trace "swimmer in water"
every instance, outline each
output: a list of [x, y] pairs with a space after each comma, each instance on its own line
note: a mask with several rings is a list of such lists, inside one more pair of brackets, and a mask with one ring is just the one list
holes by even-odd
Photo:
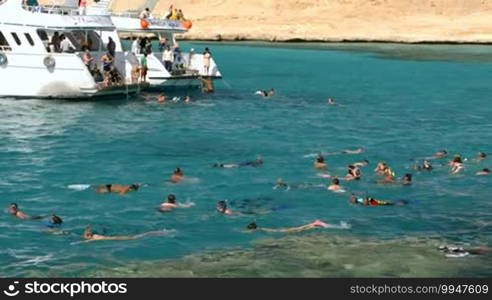
[[315, 220], [315, 221], [309, 224], [303, 226], [286, 228], [280, 228], [276, 229], [268, 228], [262, 228], [257, 226], [256, 222], [254, 222], [250, 223], [247, 227], [248, 230], [253, 231], [274, 232], [292, 233], [305, 231], [308, 230], [318, 228], [326, 228], [330, 225], [319, 220]]
[[187, 95], [184, 100], [184, 103], [190, 103], [191, 101], [191, 97], [188, 95]]
[[229, 208], [228, 210], [227, 202], [223, 200], [219, 201], [218, 200], [216, 207], [217, 212], [222, 213], [220, 214], [232, 215], [233, 213]]
[[375, 173], [379, 175], [385, 175], [387, 171], [389, 168], [386, 162], [379, 162], [374, 170]]
[[262, 165], [263, 165], [263, 159], [260, 157], [258, 157], [255, 161], [251, 161], [235, 164], [214, 164], [213, 167], [218, 168], [235, 168], [251, 166], [252, 167], [258, 167]]
[[359, 148], [354, 150], [347, 149], [349, 150], [343, 150], [342, 149], [341, 154], [360, 154], [365, 152], [365, 149], [363, 148]]
[[175, 183], [181, 182], [184, 178], [184, 172], [178, 166], [174, 171], [172, 175], [171, 174], [170, 182]]
[[285, 188], [284, 189], [288, 190], [290, 189], [290, 185], [284, 182], [283, 179], [279, 178], [276, 182], [275, 187], [274, 185], [273, 189]]
[[483, 169], [475, 174], [478, 176], [483, 176], [490, 175], [491, 173], [490, 169], [486, 168]]
[[462, 257], [470, 255], [470, 254], [475, 255], [481, 255], [485, 254], [489, 252], [489, 249], [481, 247], [477, 248], [465, 249], [461, 247], [447, 246], [438, 246], [438, 250], [442, 251], [445, 255], [447, 257]]
[[331, 185], [329, 185], [327, 189], [333, 191], [344, 191], [343, 187], [340, 184], [340, 182], [338, 178], [334, 178], [332, 181]]
[[332, 105], [339, 105], [334, 99], [330, 98], [328, 98], [327, 103], [327, 104]]
[[42, 222], [42, 225], [45, 229], [53, 234], [55, 234], [62, 235], [60, 234], [66, 235], [70, 234], [70, 232], [62, 230], [61, 227], [63, 220], [58, 216], [54, 214], [49, 218], [49, 219]]
[[272, 96], [275, 95], [275, 90], [272, 88], [268, 89], [270, 90], [260, 90], [256, 91], [256, 93], [254, 94], [260, 95], [264, 98], [267, 98]]
[[437, 159], [445, 158], [448, 154], [449, 153], [445, 150], [442, 150], [440, 151], [436, 153], [435, 153], [433, 157]]
[[480, 161], [485, 159], [487, 158], [487, 154], [483, 152], [478, 152], [478, 154], [477, 158], [473, 159], [477, 162], [481, 162]]
[[146, 236], [154, 234], [158, 234], [160, 232], [156, 231], [148, 232], [136, 235], [128, 236], [108, 236], [100, 235], [95, 233], [90, 225], [88, 225], [85, 230], [83, 234], [83, 235], [85, 242], [102, 241], [107, 241], [109, 240], [114, 241], [119, 240], [117, 241], [128, 240], [133, 240], [145, 237]]
[[138, 191], [141, 185], [139, 184], [124, 185], [112, 184], [108, 184], [104, 185], [100, 185], [96, 188], [96, 192], [101, 194], [112, 193], [116, 193], [122, 195], [134, 191]]
[[348, 172], [346, 176], [345, 177], [346, 180], [358, 180], [361, 178], [362, 174], [361, 170], [357, 167], [353, 165], [349, 165], [348, 168]]
[[405, 174], [401, 181], [402, 184], [405, 185], [411, 185], [412, 183], [412, 174], [408, 173], [406, 174]]
[[357, 204], [365, 206], [390, 206], [394, 205], [399, 206], [408, 204], [408, 202], [403, 200], [399, 201], [391, 202], [390, 201], [378, 200], [371, 197], [363, 197], [365, 198], [354, 196], [356, 195], [352, 195], [348, 201], [352, 204]]
[[361, 162], [357, 162], [353, 164], [351, 164], [355, 167], [364, 167], [368, 165], [369, 165], [369, 161], [366, 159], [365, 159]]
[[327, 167], [327, 165], [323, 156], [322, 155], [318, 155], [318, 158], [317, 156], [314, 163], [314, 167], [317, 169], [326, 169]]
[[395, 180], [395, 176], [396, 176], [394, 172], [388, 167], [389, 168], [386, 168], [383, 175], [385, 175], [386, 176], [382, 179], [377, 182], [382, 184], [389, 183], [393, 183]]
[[166, 201], [162, 203], [158, 209], [161, 212], [169, 212], [177, 208], [188, 208], [194, 205], [192, 203], [186, 204], [177, 203], [176, 200], [176, 196], [173, 194], [169, 194], [167, 197]]
[[41, 216], [35, 216], [35, 217], [28, 215], [21, 211], [16, 203], [11, 203], [8, 210], [9, 214], [16, 217], [16, 218], [23, 219], [38, 220], [44, 218]]
[[433, 168], [432, 164], [427, 160], [424, 160], [422, 166], [413, 166], [412, 168], [413, 170], [424, 171], [431, 171]]
[[462, 159], [460, 155], [455, 155], [452, 161], [448, 162], [451, 167], [451, 174], [456, 174], [460, 172], [460, 171], [464, 169], [464, 165]]
[[162, 103], [167, 102], [168, 100], [165, 94], [161, 93], [157, 98], [157, 102]]

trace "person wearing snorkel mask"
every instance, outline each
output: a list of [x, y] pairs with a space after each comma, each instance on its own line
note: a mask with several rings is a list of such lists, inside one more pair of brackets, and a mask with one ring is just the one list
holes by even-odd
[[96, 192], [101, 194], [112, 193], [116, 193], [122, 195], [132, 191], [136, 191], [140, 188], [140, 184], [123, 185], [113, 184], [108, 184], [104, 185], [101, 185], [96, 188]]
[[219, 201], [217, 203], [216, 209], [219, 213], [228, 215], [232, 215], [233, 213], [227, 206], [227, 202], [223, 200]]

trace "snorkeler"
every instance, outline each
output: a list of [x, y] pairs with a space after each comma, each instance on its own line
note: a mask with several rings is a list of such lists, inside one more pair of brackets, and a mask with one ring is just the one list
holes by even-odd
[[259, 90], [255, 92], [255, 94], [260, 95], [264, 98], [267, 98], [272, 96], [275, 95], [275, 90], [272, 88], [268, 89], [270, 90]]
[[60, 217], [54, 214], [47, 220], [43, 221], [43, 226], [48, 228], [51, 229], [57, 229], [62, 225], [63, 221]]
[[361, 162], [357, 162], [353, 164], [352, 165], [356, 167], [364, 167], [368, 165], [369, 165], [369, 161], [366, 159], [365, 159]]
[[338, 178], [334, 178], [332, 181], [331, 185], [329, 185], [327, 189], [332, 191], [339, 192], [345, 192], [345, 190], [343, 188], [340, 184], [340, 182]]
[[485, 254], [489, 252], [489, 249], [480, 247], [478, 248], [465, 249], [461, 247], [458, 247], [443, 245], [438, 247], [438, 251], [439, 250], [446, 254], [444, 255], [447, 257], [453, 258], [464, 257], [470, 255], [470, 254], [475, 255], [480, 255]]
[[37, 216], [33, 217], [24, 213], [25, 212], [20, 211], [18, 205], [15, 203], [11, 203], [8, 210], [9, 214], [10, 214], [20, 219], [25, 219], [38, 220], [44, 218], [41, 216]]
[[328, 98], [327, 103], [327, 104], [332, 105], [340, 105], [332, 98]]
[[327, 163], [326, 163], [324, 158], [321, 154], [317, 156], [314, 163], [314, 167], [317, 169], [326, 169], [327, 167]]
[[482, 169], [482, 170], [477, 172], [475, 175], [480, 176], [490, 175], [491, 173], [490, 169], [486, 168]]
[[173, 194], [169, 194], [167, 197], [166, 201], [161, 204], [160, 205], [158, 209], [161, 212], [169, 212], [177, 208], [188, 208], [194, 205], [194, 203], [185, 203], [187, 204], [177, 203], [176, 200], [176, 196]]
[[349, 165], [348, 168], [348, 172], [346, 176], [345, 177], [346, 180], [358, 180], [361, 178], [362, 174], [361, 170], [357, 167], [353, 165]]
[[477, 158], [474, 159], [474, 161], [478, 162], [487, 158], [487, 154], [483, 152], [478, 152], [478, 154]]
[[232, 215], [233, 213], [229, 208], [228, 210], [227, 202], [223, 200], [219, 201], [218, 200], [216, 207], [217, 212], [222, 213], [220, 214]]
[[412, 169], [420, 171], [431, 171], [433, 168], [432, 164], [427, 160], [424, 160], [422, 165], [414, 166], [413, 165]]
[[172, 175], [171, 174], [170, 182], [175, 183], [177, 183], [183, 180], [184, 178], [184, 173], [181, 168], [177, 167], [174, 171]]
[[445, 150], [442, 150], [440, 151], [436, 153], [435, 153], [433, 157], [437, 159], [443, 158], [447, 156], [448, 154], [449, 153]]
[[401, 200], [393, 202], [382, 200], [378, 200], [371, 197], [358, 197], [354, 195], [352, 195], [348, 201], [352, 204], [357, 204], [365, 206], [390, 206], [394, 205], [399, 206], [408, 204], [408, 202], [404, 200]]
[[151, 235], [162, 234], [162, 231], [152, 231], [136, 235], [128, 236], [107, 236], [96, 234], [93, 230], [91, 225], [88, 225], [85, 230], [83, 234], [83, 235], [85, 242], [101, 241], [106, 240], [133, 240], [145, 237], [146, 236]]
[[464, 165], [462, 159], [460, 155], [455, 155], [453, 159], [453, 160], [448, 163], [451, 168], [451, 174], [456, 174], [460, 172], [460, 171], [464, 169]]
[[104, 185], [100, 185], [96, 188], [96, 192], [101, 194], [112, 193], [116, 193], [122, 195], [132, 191], [138, 191], [141, 185], [139, 184], [124, 185], [112, 184], [108, 184]]
[[167, 98], [165, 94], [161, 93], [157, 98], [157, 102], [158, 102], [162, 103], [167, 102], [168, 99]]
[[325, 228], [329, 227], [329, 225], [319, 220], [315, 220], [315, 221], [309, 224], [303, 226], [286, 228], [280, 228], [276, 229], [268, 228], [262, 228], [257, 226], [256, 222], [251, 222], [253, 223], [248, 224], [247, 229], [251, 231], [277, 232], [292, 233], [318, 228]]
[[402, 179], [401, 178], [401, 183], [404, 185], [411, 185], [412, 183], [412, 174], [408, 173], [407, 174], [406, 173]]
[[263, 165], [263, 159], [260, 157], [257, 158], [257, 159], [253, 161], [249, 161], [236, 164], [228, 164], [218, 163], [213, 165], [213, 167], [218, 168], [235, 168], [251, 166], [252, 167], [257, 167]]

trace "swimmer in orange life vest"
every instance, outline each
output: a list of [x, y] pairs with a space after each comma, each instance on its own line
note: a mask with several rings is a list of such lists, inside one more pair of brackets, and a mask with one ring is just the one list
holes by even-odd
[[254, 222], [250, 223], [247, 227], [248, 230], [253, 231], [274, 232], [292, 233], [304, 231], [317, 228], [326, 228], [330, 225], [319, 220], [318, 220], [306, 225], [297, 227], [283, 228], [274, 229], [270, 228], [262, 228], [257, 226], [256, 222]]
[[171, 182], [176, 183], [177, 183], [183, 180], [184, 178], [184, 174], [182, 170], [178, 167], [174, 170], [174, 171], [170, 179]]

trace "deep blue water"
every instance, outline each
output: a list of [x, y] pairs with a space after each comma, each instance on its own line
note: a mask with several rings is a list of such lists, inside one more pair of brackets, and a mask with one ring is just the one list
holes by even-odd
[[[22, 210], [31, 215], [59, 214], [64, 220], [63, 228], [71, 235], [52, 235], [41, 229], [39, 222], [17, 220], [5, 213], [0, 219], [0, 276], [76, 276], [97, 268], [151, 260], [176, 259], [189, 254], [235, 247], [248, 248], [251, 242], [266, 235], [242, 233], [243, 228], [253, 220], [265, 227], [299, 226], [317, 219], [332, 223], [349, 222], [351, 230], [324, 230], [347, 237], [369, 237], [377, 240], [400, 239], [408, 236], [473, 246], [491, 246], [492, 176], [473, 176], [480, 169], [492, 166], [490, 158], [478, 163], [471, 162], [478, 151], [492, 153], [492, 107], [491, 102], [492, 48], [484, 46], [393, 46], [381, 52], [381, 46], [344, 48], [312, 47], [279, 48], [266, 45], [209, 44], [224, 76], [213, 95], [204, 95], [197, 91], [171, 91], [170, 96], [192, 95], [193, 104], [171, 103], [162, 104], [135, 96], [130, 99], [83, 102], [2, 99], [0, 103], [0, 206], [5, 207], [16, 201]], [[271, 189], [278, 177], [292, 183], [328, 184], [313, 167], [313, 159], [304, 156], [322, 151], [329, 152], [360, 147], [367, 149], [365, 154], [326, 156], [330, 174], [344, 175], [348, 164], [365, 159], [371, 161], [360, 182], [342, 183], [350, 192], [338, 194], [319, 188], [284, 191]], [[436, 169], [428, 174], [410, 170], [415, 158], [428, 156], [442, 149], [466, 157], [465, 170], [457, 175], [450, 175], [446, 160], [435, 161]], [[167, 235], [122, 242], [79, 243], [87, 223], [108, 235], [135, 234], [152, 230], [174, 230]], [[147, 183], [140, 191], [123, 196], [96, 194], [93, 190], [77, 191], [66, 188], [72, 184], [107, 184]], [[415, 182], [412, 186], [378, 185], [373, 171], [377, 162], [385, 160], [400, 177], [407, 172], [413, 173]], [[351, 191], [387, 200], [407, 199], [411, 204], [397, 207], [356, 207], [347, 203]], [[215, 202], [228, 198], [232, 210], [240, 211], [244, 199], [250, 199], [250, 206], [264, 213], [254, 215], [226, 216], [215, 213]], [[163, 214], [155, 210], [168, 193], [176, 193], [179, 202], [195, 202], [194, 207]], [[264, 157], [265, 165], [257, 168], [222, 169], [211, 168], [214, 163], [252, 161], [258, 156]], [[178, 165], [191, 180], [177, 184], [165, 182]], [[255, 90], [274, 87], [279, 94], [266, 100], [254, 95]], [[491, 274], [490, 259], [476, 274]], [[332, 97], [344, 106], [326, 105], [327, 97]], [[198, 50], [207, 45], [194, 42], [193, 47]]]

